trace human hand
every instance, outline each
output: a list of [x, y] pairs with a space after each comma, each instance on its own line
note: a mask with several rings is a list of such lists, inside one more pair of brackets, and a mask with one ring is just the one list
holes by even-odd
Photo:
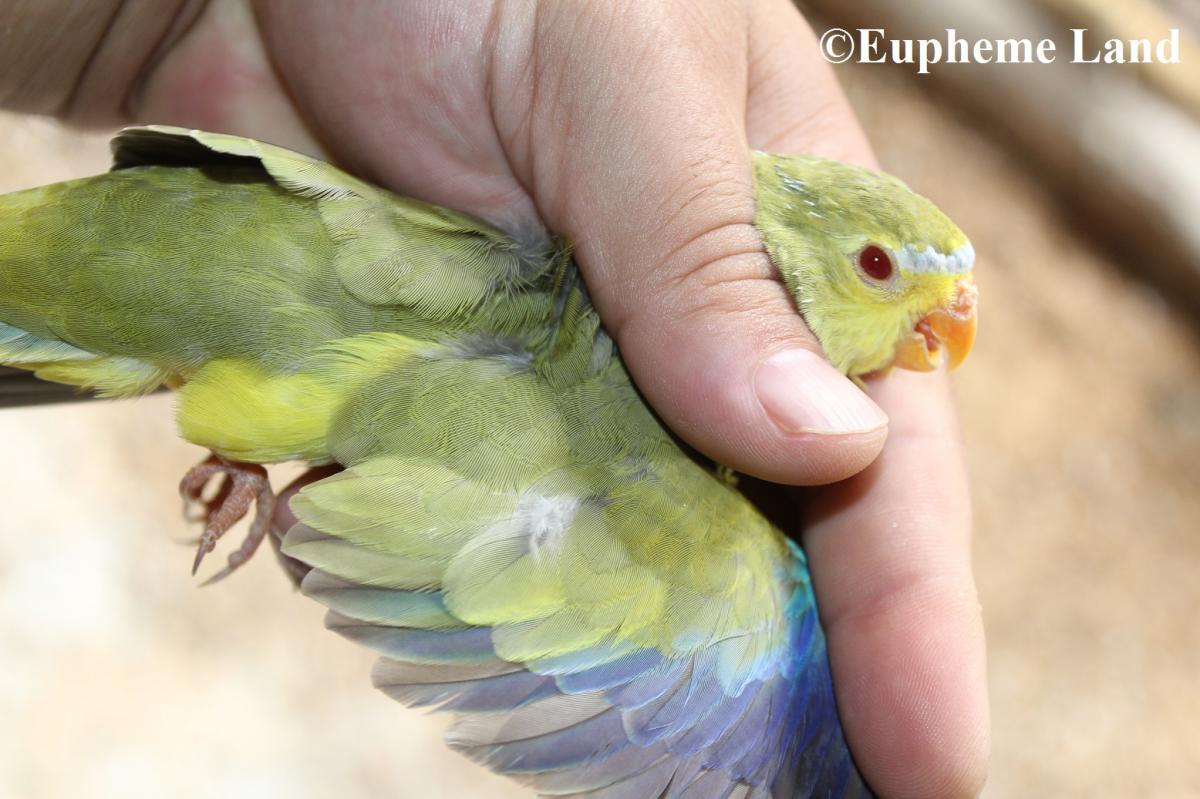
[[[983, 778], [988, 741], [982, 633], [968, 561], [969, 505], [951, 406], [942, 376], [898, 374], [870, 386], [878, 406], [811, 352], [820, 352], [767, 259], [754, 227], [749, 149], [811, 152], [873, 166], [870, 150], [802, 19], [784, 0], [586, 5], [477, 2], [399, 5], [393, 3], [321, 4], [212, 2], [185, 26], [191, 5], [184, 5], [173, 26], [124, 6], [56, 110], [68, 118], [98, 122], [153, 121], [249, 135], [328, 157], [399, 193], [466, 210], [510, 228], [536, 218], [572, 239], [592, 296], [641, 389], [670, 426], [704, 453], [743, 472], [794, 485], [843, 481], [815, 492], [803, 522], [847, 736], [867, 779], [883, 796], [974, 796]], [[782, 350], [796, 352], [786, 368], [762, 363]]]

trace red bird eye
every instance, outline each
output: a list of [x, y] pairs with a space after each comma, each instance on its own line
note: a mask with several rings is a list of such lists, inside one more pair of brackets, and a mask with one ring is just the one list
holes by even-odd
[[874, 245], [867, 245], [859, 255], [859, 264], [864, 273], [877, 280], [886, 280], [891, 276], [893, 269], [890, 257], [881, 247]]

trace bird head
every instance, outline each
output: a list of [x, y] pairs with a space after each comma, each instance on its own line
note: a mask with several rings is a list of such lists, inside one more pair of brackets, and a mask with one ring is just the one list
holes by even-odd
[[946, 363], [952, 369], [966, 357], [976, 332], [976, 291], [972, 275], [974, 251], [964, 234], [935, 205], [892, 176], [824, 158], [755, 153], [756, 223], [768, 251], [810, 328], [821, 342], [832, 365], [854, 378], [896, 367], [927, 371]]

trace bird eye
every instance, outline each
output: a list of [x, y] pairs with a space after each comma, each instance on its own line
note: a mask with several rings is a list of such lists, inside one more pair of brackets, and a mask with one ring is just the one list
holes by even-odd
[[872, 244], [865, 247], [860, 253], [858, 259], [860, 267], [865, 274], [876, 280], [887, 280], [892, 275], [893, 269], [892, 261], [886, 251], [880, 247]]

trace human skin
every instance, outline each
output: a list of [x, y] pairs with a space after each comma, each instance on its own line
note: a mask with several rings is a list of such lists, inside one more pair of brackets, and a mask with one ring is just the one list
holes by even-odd
[[73, 4], [63, 0], [0, 0], [0, 104], [81, 124], [113, 126], [141, 120], [247, 135], [322, 156], [399, 193], [475, 213], [509, 228], [537, 220], [570, 238], [598, 309], [642, 391], [669, 426], [701, 451], [740, 471], [787, 485], [815, 485], [785, 523], [804, 531], [846, 732], [864, 775], [881, 796], [960, 797], [978, 794], [986, 772], [989, 734], [981, 619], [969, 559], [970, 510], [963, 460], [945, 375], [898, 373], [869, 383], [867, 395], [828, 366], [770, 264], [755, 229], [749, 149], [814, 153], [874, 167], [871, 151], [805, 21], [785, 0], [616, 2], [461, 0], [439, 3], [133, 0]]

